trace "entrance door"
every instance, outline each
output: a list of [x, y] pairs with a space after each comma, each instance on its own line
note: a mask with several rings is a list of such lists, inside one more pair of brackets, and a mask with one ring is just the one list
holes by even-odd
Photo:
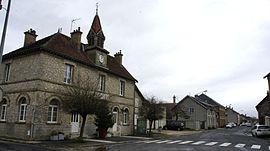
[[72, 113], [71, 118], [71, 132], [74, 133], [79, 132], [80, 127], [79, 126], [79, 121], [80, 117], [78, 113]]
[[117, 131], [118, 119], [118, 108], [114, 108], [113, 113], [113, 118], [114, 124], [112, 128], [112, 131], [115, 132]]

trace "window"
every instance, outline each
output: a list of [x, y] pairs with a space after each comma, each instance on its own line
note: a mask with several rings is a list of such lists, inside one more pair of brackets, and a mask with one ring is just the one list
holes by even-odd
[[121, 80], [120, 81], [120, 95], [123, 96], [124, 96], [125, 92], [125, 81]]
[[123, 124], [126, 125], [128, 124], [129, 116], [129, 114], [128, 109], [125, 109], [123, 115], [124, 115]]
[[99, 75], [99, 91], [100, 91], [104, 92], [105, 90], [105, 75]]
[[56, 100], [52, 100], [50, 103], [48, 110], [48, 118], [47, 122], [50, 123], [57, 123], [57, 118], [58, 112], [57, 114], [58, 110], [58, 101]]
[[19, 103], [20, 101], [19, 115], [19, 122], [25, 122], [26, 120], [26, 116], [27, 104], [26, 99], [27, 98], [24, 97], [20, 98], [20, 99]]
[[1, 105], [2, 103], [1, 108], [0, 121], [6, 121], [6, 116], [7, 104], [7, 100], [5, 99], [3, 99]]
[[189, 108], [189, 112], [192, 113], [194, 113], [194, 108]]
[[72, 75], [73, 69], [74, 67], [72, 65], [68, 64], [66, 64], [65, 67], [64, 82], [64, 83], [71, 84], [72, 80]]
[[6, 64], [5, 67], [5, 76], [4, 79], [5, 77], [5, 81], [9, 81], [10, 71], [10, 64]]

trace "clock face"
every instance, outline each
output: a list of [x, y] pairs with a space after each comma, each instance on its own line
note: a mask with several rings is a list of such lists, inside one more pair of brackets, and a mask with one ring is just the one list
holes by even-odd
[[103, 55], [99, 55], [99, 60], [102, 64], [104, 61], [104, 56]]

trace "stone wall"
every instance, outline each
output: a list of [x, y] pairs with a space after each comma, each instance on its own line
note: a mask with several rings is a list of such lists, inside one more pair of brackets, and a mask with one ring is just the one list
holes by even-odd
[[[97, 70], [96, 68], [90, 67], [42, 52], [43, 53], [38, 53], [27, 56], [15, 58], [11, 60], [4, 60], [4, 61], [0, 68], [1, 85], [0, 85], [4, 92], [3, 96], [8, 100], [7, 114], [6, 121], [0, 123], [0, 136], [13, 137], [24, 139], [48, 139], [50, 134], [53, 130], [62, 132], [66, 135], [70, 135], [71, 129], [70, 123], [71, 115], [63, 111], [61, 107], [62, 96], [65, 92], [67, 86], [64, 82], [64, 78], [65, 62], [74, 66], [73, 79], [73, 84], [76, 83], [83, 82], [90, 79], [96, 81], [100, 73], [106, 76], [105, 94], [109, 96], [110, 106], [118, 106], [120, 110], [119, 113], [119, 124], [123, 119], [123, 113], [121, 109], [128, 108], [129, 112], [129, 125], [122, 125], [121, 131], [122, 135], [129, 135], [133, 133], [134, 94], [135, 87], [134, 82], [127, 79], [123, 79], [115, 75]], [[48, 113], [48, 108], [50, 101], [55, 98], [59, 101], [59, 106], [57, 123], [47, 123]], [[19, 116], [19, 99], [23, 96], [27, 98], [27, 106], [26, 121], [22, 123], [18, 122]], [[95, 127], [93, 121], [93, 117], [90, 116], [86, 124], [85, 135], [88, 136], [92, 136], [95, 132]], [[5, 63], [11, 63], [10, 74], [10, 80], [4, 83], [3, 79], [4, 67]], [[125, 94], [123, 97], [119, 95], [120, 84], [120, 79], [126, 81], [125, 88]]]

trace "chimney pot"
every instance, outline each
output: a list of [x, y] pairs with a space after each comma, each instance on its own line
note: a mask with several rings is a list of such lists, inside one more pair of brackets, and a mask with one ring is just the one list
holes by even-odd
[[36, 36], [37, 38], [36, 31], [31, 28], [29, 29], [31, 30], [29, 30], [25, 32], [24, 31], [25, 37], [24, 42], [24, 46], [27, 46], [35, 42], [36, 42]]
[[173, 98], [173, 102], [175, 105], [176, 101], [176, 96], [174, 94]]
[[75, 45], [76, 49], [80, 50], [81, 46], [81, 38], [82, 32], [80, 31], [80, 27], [77, 28], [79, 29], [74, 30], [71, 34], [71, 40], [74, 45]]
[[121, 50], [114, 55], [114, 56], [118, 63], [121, 64], [122, 64], [122, 59], [123, 55], [121, 51]]

